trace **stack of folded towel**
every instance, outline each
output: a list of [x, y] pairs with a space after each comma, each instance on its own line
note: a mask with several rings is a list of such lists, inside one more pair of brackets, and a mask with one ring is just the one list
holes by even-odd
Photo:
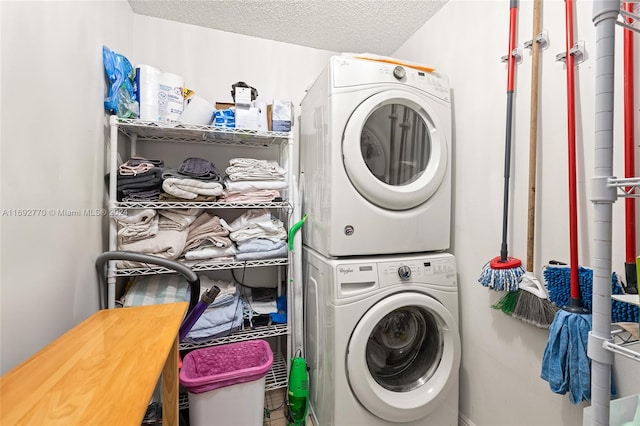
[[205, 276], [200, 276], [201, 284], [201, 293], [215, 285], [220, 288], [220, 292], [214, 301], [207, 308], [199, 318], [185, 337], [185, 342], [197, 343], [224, 336], [241, 328], [243, 323], [243, 312], [246, 307], [246, 302], [234, 284], [230, 282], [212, 280]]
[[158, 200], [161, 193], [162, 183], [162, 175], [164, 163], [162, 160], [152, 160], [140, 157], [132, 157], [123, 164], [119, 166], [117, 180], [117, 200], [122, 201], [136, 202], [143, 201], [154, 201]]
[[229, 231], [229, 238], [236, 243], [237, 248], [236, 261], [246, 261], [268, 259], [287, 257], [287, 247], [286, 242], [287, 234], [283, 224], [279, 219], [272, 217], [271, 213], [266, 209], [250, 209], [229, 224], [221, 218], [221, 225]]
[[224, 183], [226, 189], [220, 201], [225, 202], [268, 202], [280, 196], [279, 190], [287, 187], [286, 178], [286, 171], [274, 161], [261, 160], [250, 158], [235, 158], [230, 160], [229, 165], [225, 170], [227, 176]]
[[223, 194], [222, 178], [219, 172], [213, 163], [205, 159], [197, 157], [192, 157], [185, 160], [178, 169], [166, 169], [162, 174], [162, 188], [167, 195], [163, 195], [163, 200], [178, 199], [176, 200], [209, 201], [215, 201], [216, 197]]
[[159, 229], [159, 219], [155, 210], [151, 209], [136, 210], [134, 209], [129, 209], [121, 213], [113, 216], [118, 226], [117, 237], [119, 246], [136, 241], [141, 240], [155, 236]]
[[182, 231], [189, 227], [203, 211], [203, 209], [195, 208], [184, 209], [176, 208], [174, 209], [162, 209], [158, 210], [159, 220], [158, 225], [160, 229], [170, 229]]
[[188, 261], [215, 260], [220, 261], [232, 261], [236, 251], [235, 246], [229, 237], [229, 231], [221, 225], [221, 219], [217, 216], [213, 216], [207, 212], [204, 212], [189, 226], [187, 239], [185, 244], [184, 253], [184, 258]]
[[[150, 237], [131, 242], [123, 243], [119, 245], [119, 250], [130, 251], [157, 256], [168, 259], [177, 259], [183, 252], [188, 233], [188, 228], [182, 230], [161, 228], [159, 227], [157, 233]], [[120, 268], [131, 268], [144, 267], [145, 265], [137, 262], [125, 261], [119, 261], [116, 265]]]

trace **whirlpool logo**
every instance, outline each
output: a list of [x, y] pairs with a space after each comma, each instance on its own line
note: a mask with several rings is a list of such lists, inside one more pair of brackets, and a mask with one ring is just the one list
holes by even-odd
[[340, 273], [345, 275], [354, 272], [353, 268], [349, 267], [339, 267], [338, 270]]

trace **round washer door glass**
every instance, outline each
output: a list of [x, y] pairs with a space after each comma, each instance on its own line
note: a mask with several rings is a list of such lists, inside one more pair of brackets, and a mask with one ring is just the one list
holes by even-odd
[[348, 346], [347, 363], [347, 374], [351, 388], [360, 404], [375, 415], [390, 422], [409, 422], [425, 417], [437, 407], [445, 396], [446, 390], [457, 381], [460, 358], [460, 341], [455, 320], [444, 306], [434, 299], [422, 293], [406, 292], [392, 295], [375, 304], [362, 318], [355, 328]]
[[402, 392], [417, 388], [425, 383], [431, 377], [438, 366], [442, 355], [443, 347], [443, 334], [440, 330], [438, 322], [432, 313], [425, 309], [415, 306], [409, 306], [395, 309], [380, 320], [369, 337], [366, 349], [366, 360], [369, 371], [376, 382], [381, 386], [391, 391]]
[[398, 91], [385, 91], [372, 96], [360, 104], [350, 118], [345, 129], [343, 144], [343, 152], [345, 168], [352, 183], [361, 194], [371, 202], [381, 207], [394, 210], [403, 210], [412, 208], [425, 202], [435, 193], [445, 175], [448, 158], [448, 148], [446, 138], [439, 129], [440, 124], [435, 113], [424, 99], [410, 93]]

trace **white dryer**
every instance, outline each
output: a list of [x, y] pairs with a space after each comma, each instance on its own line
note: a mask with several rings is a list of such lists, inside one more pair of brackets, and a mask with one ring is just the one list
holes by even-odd
[[458, 299], [455, 258], [449, 254], [355, 257], [344, 259], [329, 259], [306, 247], [303, 251], [305, 322], [305, 357], [309, 366], [310, 414], [315, 424], [324, 426], [421, 425], [458, 426], [459, 372], [461, 349], [458, 327]]
[[302, 211], [310, 216], [302, 229], [304, 243], [328, 257], [375, 254], [388, 254], [447, 250], [450, 246], [451, 187], [451, 108], [448, 82], [443, 76], [403, 66], [345, 56], [334, 56], [306, 94], [301, 104], [300, 145], [300, 184], [303, 191]]

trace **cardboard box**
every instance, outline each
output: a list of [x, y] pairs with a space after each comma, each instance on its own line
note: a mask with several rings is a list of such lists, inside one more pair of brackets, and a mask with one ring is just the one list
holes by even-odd
[[215, 105], [216, 110], [219, 110], [228, 109], [236, 106], [235, 105], [234, 103], [226, 103], [216, 102]]

